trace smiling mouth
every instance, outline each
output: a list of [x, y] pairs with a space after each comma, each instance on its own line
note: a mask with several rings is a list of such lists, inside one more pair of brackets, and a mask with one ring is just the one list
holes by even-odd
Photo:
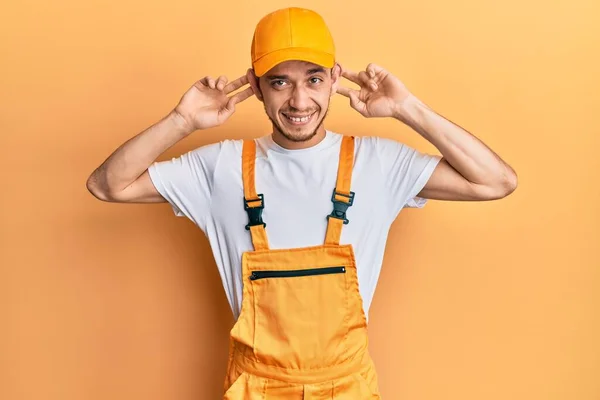
[[307, 115], [300, 116], [296, 115], [297, 116], [290, 115], [283, 113], [282, 114], [289, 123], [293, 125], [304, 125], [310, 122], [315, 114], [316, 114], [316, 111], [312, 113]]

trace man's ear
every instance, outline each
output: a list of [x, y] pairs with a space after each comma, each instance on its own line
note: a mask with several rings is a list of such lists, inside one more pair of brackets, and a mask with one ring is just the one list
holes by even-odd
[[246, 76], [250, 85], [252, 88], [254, 92], [255, 97], [260, 101], [262, 102], [263, 100], [262, 93], [259, 86], [259, 80], [256, 76], [254, 71], [251, 67], [247, 71]]
[[332, 87], [331, 94], [330, 96], [336, 95], [338, 86], [341, 84], [342, 72], [342, 68], [340, 64], [336, 62], [333, 67], [331, 71]]

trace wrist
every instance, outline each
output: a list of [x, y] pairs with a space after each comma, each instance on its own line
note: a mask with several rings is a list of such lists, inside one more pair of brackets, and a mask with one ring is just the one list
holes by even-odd
[[195, 129], [192, 128], [189, 123], [184, 116], [175, 109], [174, 109], [168, 114], [167, 118], [177, 133], [183, 137], [187, 136], [192, 133]]
[[419, 100], [418, 98], [411, 94], [401, 102], [396, 105], [394, 112], [394, 117], [407, 125], [412, 126], [419, 123], [422, 118], [423, 112], [427, 107], [424, 103]]

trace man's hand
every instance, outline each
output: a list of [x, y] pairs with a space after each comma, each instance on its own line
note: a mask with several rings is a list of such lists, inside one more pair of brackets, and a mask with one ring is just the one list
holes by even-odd
[[350, 99], [350, 105], [362, 115], [366, 117], [388, 117], [397, 116], [404, 102], [412, 95], [401, 81], [385, 69], [371, 62], [367, 67], [365, 71], [355, 72], [342, 68], [342, 76], [360, 86], [360, 90], [339, 86], [336, 91]]
[[254, 94], [252, 87], [246, 89], [228, 97], [230, 93], [249, 83], [245, 75], [227, 84], [226, 76], [221, 76], [215, 81], [212, 77], [208, 76], [198, 81], [184, 94], [179, 103], [174, 110], [176, 114], [182, 117], [190, 133], [198, 129], [204, 129], [220, 125], [223, 123], [234, 113], [236, 104], [245, 100]]

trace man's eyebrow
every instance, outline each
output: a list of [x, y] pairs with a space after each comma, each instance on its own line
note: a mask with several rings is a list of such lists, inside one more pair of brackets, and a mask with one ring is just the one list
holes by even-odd
[[265, 77], [269, 80], [283, 80], [288, 79], [288, 76], [286, 75], [270, 75]]
[[[316, 67], [318, 68], [313, 68], [306, 71], [306, 75], [311, 75], [317, 73], [326, 73], [325, 69], [321, 67]], [[289, 79], [289, 75], [270, 75], [265, 77], [269, 80], [284, 80]]]
[[325, 69], [321, 67], [316, 67], [318, 68], [313, 68], [308, 70], [306, 74], [309, 75], [317, 73], [324, 73], [326, 72]]

